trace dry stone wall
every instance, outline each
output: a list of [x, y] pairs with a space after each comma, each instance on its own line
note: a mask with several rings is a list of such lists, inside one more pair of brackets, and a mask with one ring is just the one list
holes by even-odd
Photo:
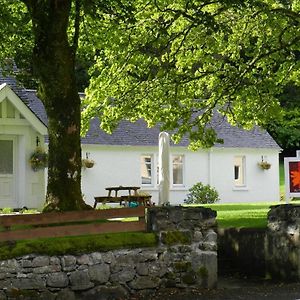
[[286, 280], [300, 281], [300, 205], [291, 205], [284, 205], [272, 206], [268, 214], [268, 226], [266, 243], [265, 252], [267, 272], [270, 277]]
[[158, 246], [151, 248], [125, 249], [103, 252], [95, 252], [81, 255], [43, 256], [33, 254], [0, 262], [0, 299], [125, 299], [132, 294], [146, 295], [164, 287], [175, 287], [186, 288], [195, 287], [214, 288], [217, 283], [217, 235], [215, 231], [215, 221], [216, 213], [210, 209], [202, 208], [168, 207], [155, 207], [149, 209], [147, 217], [148, 230], [156, 231], [158, 238]]

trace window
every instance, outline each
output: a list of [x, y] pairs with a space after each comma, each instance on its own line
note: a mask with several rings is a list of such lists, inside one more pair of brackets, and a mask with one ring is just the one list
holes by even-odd
[[0, 140], [0, 174], [13, 174], [13, 141], [9, 140]]
[[234, 182], [235, 186], [245, 186], [245, 156], [235, 156], [234, 159]]
[[183, 163], [184, 159], [183, 155], [173, 155], [172, 160], [173, 178], [173, 185], [182, 185], [184, 184], [183, 179]]
[[142, 155], [141, 158], [141, 184], [144, 185], [149, 185], [153, 184], [153, 156], [151, 155]]

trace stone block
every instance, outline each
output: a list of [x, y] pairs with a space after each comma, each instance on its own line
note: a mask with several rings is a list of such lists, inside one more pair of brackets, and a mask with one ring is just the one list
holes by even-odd
[[110, 275], [110, 270], [109, 265], [105, 264], [96, 264], [98, 265], [93, 265], [88, 267], [88, 273], [91, 281], [94, 281], [101, 284], [108, 282]]
[[82, 270], [84, 271], [75, 271], [71, 273], [69, 279], [70, 279], [71, 287], [72, 290], [85, 290], [90, 288], [94, 286], [94, 285], [90, 280], [90, 278], [87, 270]]
[[205, 242], [201, 244], [200, 248], [206, 251], [217, 251], [217, 244], [214, 242]]
[[84, 254], [80, 256], [77, 259], [77, 263], [80, 265], [92, 265], [93, 263], [93, 262], [90, 256], [86, 254]]
[[160, 284], [161, 280], [159, 278], [155, 277], [146, 276], [142, 276], [136, 278], [128, 284], [133, 289], [137, 290], [146, 289], [150, 289], [157, 288]]
[[134, 266], [129, 266], [116, 273], [111, 275], [111, 281], [115, 282], [116, 283], [125, 283], [131, 281], [135, 277], [136, 273], [136, 272], [133, 267]]
[[149, 273], [149, 271], [148, 264], [144, 263], [139, 263], [138, 265], [137, 263], [136, 270], [137, 274], [143, 276], [148, 275]]
[[48, 266], [50, 261], [48, 256], [39, 256], [35, 257], [32, 261], [32, 267], [41, 267]]
[[116, 260], [115, 256], [113, 252], [109, 251], [110, 252], [103, 253], [102, 256], [103, 262], [108, 263], [106, 264], [114, 265], [116, 264]]
[[150, 264], [149, 265], [148, 269], [149, 271], [149, 275], [153, 277], [157, 277], [160, 278], [164, 276], [167, 272], [168, 271], [166, 265], [161, 262], [154, 262]]
[[46, 280], [47, 286], [52, 287], [59, 288], [63, 288], [68, 286], [69, 282], [69, 280], [67, 274], [62, 272], [57, 272], [59, 273], [53, 273], [48, 275]]
[[0, 289], [9, 288], [11, 285], [11, 281], [9, 280], [0, 280]]
[[203, 235], [201, 231], [198, 230], [194, 232], [193, 239], [194, 242], [199, 242], [203, 240]]
[[139, 260], [137, 261], [141, 262], [152, 261], [156, 261], [158, 257], [158, 253], [157, 253], [156, 249], [152, 249], [154, 250], [146, 250], [140, 251], [142, 252], [138, 254]]
[[216, 243], [217, 241], [217, 234], [214, 230], [210, 229], [206, 232], [204, 239], [205, 242], [212, 242]]
[[24, 259], [26, 260], [21, 260], [21, 267], [24, 268], [31, 268], [32, 266], [32, 260]]
[[31, 278], [26, 278], [12, 279], [12, 287], [22, 290], [31, 289], [41, 289], [45, 288], [46, 284], [45, 280], [41, 277], [40, 276], [36, 276]]
[[102, 254], [98, 252], [94, 252], [90, 254], [91, 259], [93, 263], [94, 264], [98, 264], [103, 262], [102, 258]]
[[76, 265], [76, 257], [71, 255], [66, 255], [61, 258], [61, 260], [62, 266], [64, 271], [73, 271], [75, 269]]
[[2, 291], [0, 291], [0, 300], [6, 300], [7, 298], [6, 294]]
[[10, 259], [6, 260], [0, 261], [0, 268], [18, 269], [19, 267], [18, 261], [15, 259]]
[[48, 265], [46, 266], [33, 268], [33, 273], [38, 274], [45, 274], [50, 273], [57, 272], [61, 271], [61, 266], [59, 265]]
[[61, 263], [60, 259], [61, 258], [57, 257], [53, 256], [55, 257], [50, 257], [50, 262], [49, 260], [50, 265], [60, 265]]

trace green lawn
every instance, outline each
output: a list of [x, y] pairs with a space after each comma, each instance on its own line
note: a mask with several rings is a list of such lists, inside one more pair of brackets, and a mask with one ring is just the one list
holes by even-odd
[[[266, 227], [267, 223], [267, 214], [271, 205], [286, 204], [282, 200], [281, 202], [267, 203], [241, 203], [219, 204], [214, 204], [204, 205], [205, 207], [209, 207], [217, 211], [217, 219], [219, 227], [226, 228], [230, 227], [247, 228], [262, 228]], [[284, 182], [284, 166], [282, 161], [279, 166], [280, 184], [280, 195], [284, 196], [285, 191]], [[300, 203], [299, 201], [294, 201], [291, 203]]]
[[285, 185], [284, 170], [284, 166], [283, 162], [280, 162], [279, 166], [279, 170], [280, 184], [280, 194], [282, 197], [285, 193]]
[[267, 223], [267, 213], [271, 205], [275, 205], [280, 203], [263, 203], [243, 204], [239, 203], [235, 204], [215, 204], [203, 205], [217, 211], [217, 218], [218, 226], [222, 228], [234, 227], [241, 228], [262, 228], [266, 227]]

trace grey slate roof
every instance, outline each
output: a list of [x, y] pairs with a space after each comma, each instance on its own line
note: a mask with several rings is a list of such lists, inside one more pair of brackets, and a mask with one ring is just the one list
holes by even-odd
[[[113, 145], [134, 146], [158, 146], [158, 137], [160, 130], [158, 125], [148, 129], [145, 120], [139, 120], [134, 123], [127, 121], [122, 121], [114, 133], [110, 135], [99, 129], [99, 119], [95, 119], [90, 122], [90, 128], [86, 136], [82, 140], [83, 144]], [[224, 140], [224, 144], [216, 144], [215, 147], [236, 148], [266, 148], [281, 149], [270, 135], [264, 130], [257, 127], [252, 130], [244, 130], [244, 129], [232, 126], [223, 118], [217, 115], [213, 119], [211, 125], [216, 130], [218, 137]], [[14, 78], [3, 78], [0, 73], [0, 84], [7, 83], [19, 97], [47, 127], [47, 118], [43, 104], [36, 95], [36, 91], [25, 89], [19, 86]], [[189, 140], [185, 136], [177, 146], [188, 146]]]

